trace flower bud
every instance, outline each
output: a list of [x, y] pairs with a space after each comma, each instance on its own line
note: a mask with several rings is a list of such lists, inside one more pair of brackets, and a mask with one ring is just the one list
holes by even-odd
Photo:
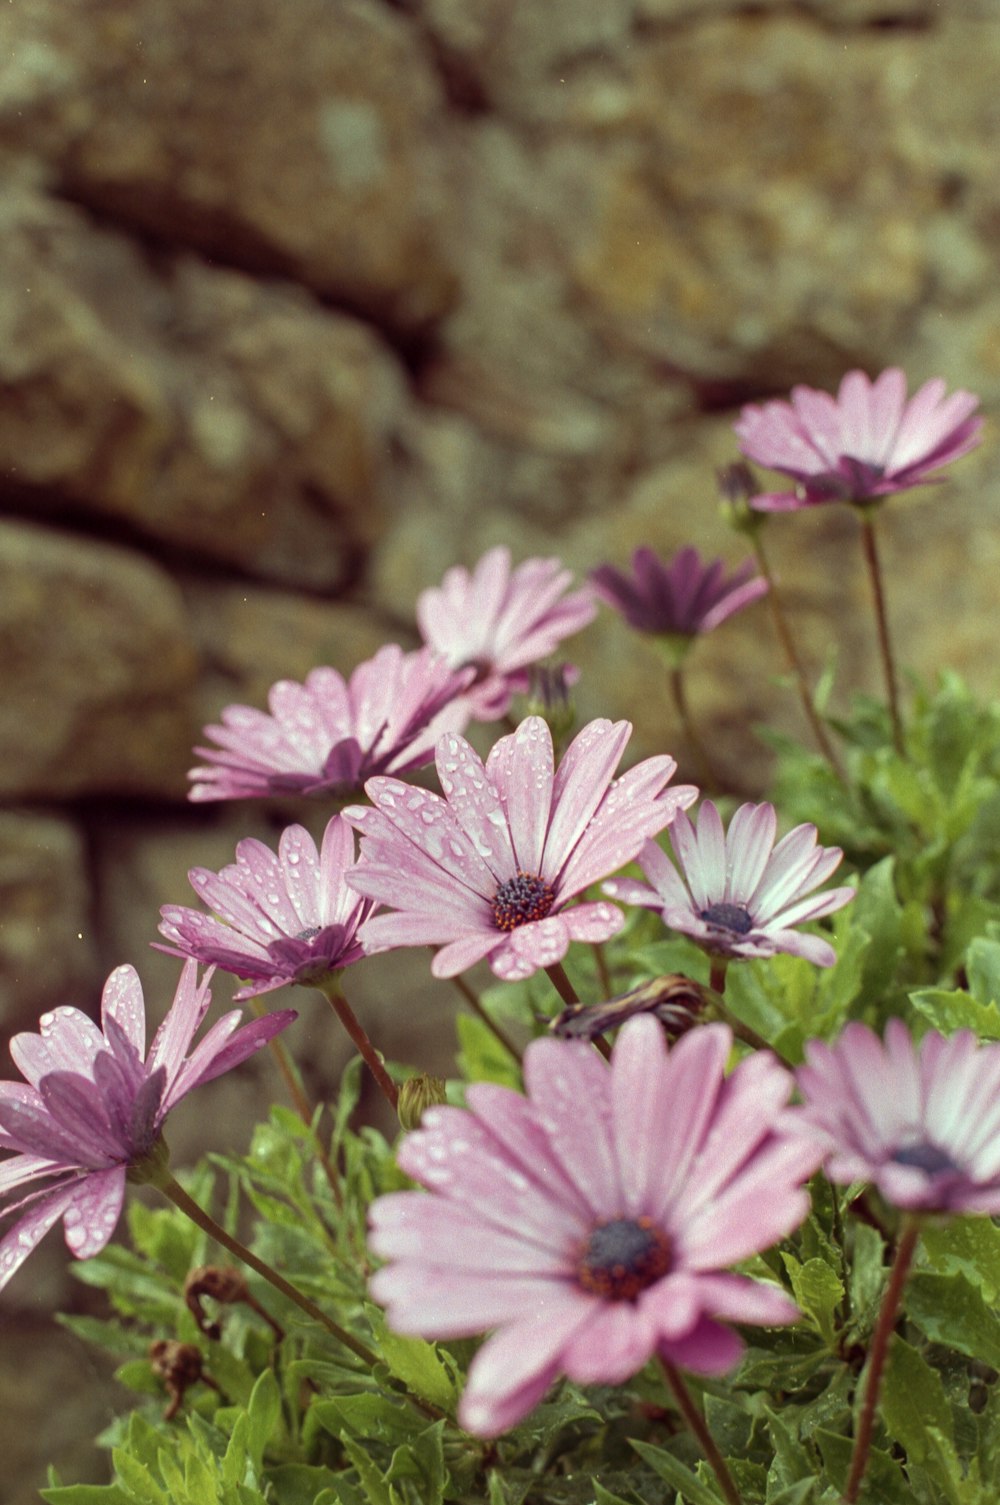
[[425, 1074], [418, 1074], [404, 1082], [399, 1089], [397, 1111], [400, 1125], [407, 1133], [418, 1128], [424, 1113], [429, 1107], [446, 1104], [446, 1086], [443, 1079]]

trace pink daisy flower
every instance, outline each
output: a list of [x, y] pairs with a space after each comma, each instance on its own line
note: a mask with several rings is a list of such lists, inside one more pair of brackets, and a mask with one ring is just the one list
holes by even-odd
[[943, 379], [930, 379], [907, 401], [905, 373], [890, 367], [872, 381], [859, 369], [843, 377], [837, 397], [805, 386], [793, 387], [790, 400], [745, 406], [735, 427], [743, 454], [762, 465], [795, 478], [793, 490], [757, 495], [750, 504], [759, 511], [790, 511], [829, 501], [868, 503], [927, 482], [935, 471], [977, 446], [982, 420], [971, 416], [979, 401], [975, 395], [961, 390], [946, 398]]
[[468, 1108], [432, 1107], [398, 1151], [400, 1168], [428, 1189], [383, 1195], [370, 1207], [371, 1249], [390, 1263], [372, 1278], [371, 1291], [398, 1332], [447, 1339], [497, 1329], [475, 1356], [458, 1413], [462, 1425], [472, 1433], [492, 1437], [515, 1425], [539, 1402], [558, 1374], [580, 1383], [622, 1383], [656, 1355], [697, 1373], [719, 1375], [736, 1365], [744, 1344], [727, 1323], [775, 1325], [796, 1321], [798, 1310], [781, 1290], [726, 1270], [792, 1232], [810, 1206], [802, 1183], [818, 1163], [815, 1146], [782, 1132], [792, 1077], [766, 1051], [750, 1056], [725, 1077], [732, 1036], [724, 1025], [708, 1025], [685, 1036], [668, 1052], [657, 1022], [646, 1016], [627, 1021], [617, 1038], [610, 1067], [587, 1043], [542, 1039], [529, 1044], [525, 1058], [526, 1097], [496, 1084], [476, 1083], [467, 1089]]
[[807, 1063], [796, 1073], [805, 1104], [796, 1116], [801, 1132], [813, 1139], [826, 1155], [826, 1174], [838, 1184], [870, 1181], [888, 1202], [901, 1208], [932, 1212], [1000, 1214], [1000, 1045], [980, 1044], [971, 1031], [963, 1030], [948, 1038], [930, 1030], [916, 1046], [902, 1019], [889, 1020], [883, 1042], [865, 1024], [849, 1023], [833, 1046], [814, 1040], [806, 1044]]
[[636, 629], [649, 634], [690, 639], [713, 630], [729, 617], [763, 596], [769, 590], [766, 580], [754, 574], [753, 560], [748, 558], [727, 579], [721, 557], [705, 564], [694, 547], [682, 548], [668, 563], [649, 548], [638, 548], [632, 555], [632, 575], [605, 563], [591, 572], [590, 579], [598, 595]]
[[510, 551], [501, 545], [486, 552], [471, 572], [458, 565], [447, 571], [440, 587], [426, 589], [417, 600], [416, 617], [424, 641], [444, 656], [452, 667], [472, 666], [477, 674], [468, 696], [475, 718], [494, 721], [505, 713], [515, 692], [523, 693], [528, 687], [528, 668], [551, 653], [563, 640], [591, 622], [597, 609], [588, 590], [566, 593], [573, 577], [557, 559], [531, 558], [512, 570]]
[[623, 927], [624, 915], [608, 902], [568, 903], [590, 885], [632, 859], [646, 838], [666, 826], [678, 810], [698, 797], [692, 785], [663, 792], [677, 765], [669, 755], [648, 758], [616, 780], [613, 775], [632, 731], [630, 722], [591, 721], [573, 740], [556, 771], [550, 729], [540, 717], [528, 717], [513, 734], [498, 739], [484, 764], [463, 737], [448, 734], [439, 742], [435, 760], [444, 797], [388, 778], [371, 779], [365, 787], [374, 808], [350, 807], [343, 814], [362, 834], [361, 857], [346, 881], [360, 893], [397, 911], [367, 920], [360, 936], [367, 952], [425, 943], [441, 947], [431, 966], [435, 977], [452, 977], [486, 957], [496, 975], [507, 980], [524, 978], [563, 959], [571, 940], [603, 941]]
[[199, 867], [188, 873], [191, 885], [212, 914], [171, 904], [161, 908], [160, 932], [170, 944], [156, 949], [213, 965], [250, 981], [235, 997], [241, 1000], [292, 983], [311, 985], [328, 973], [349, 966], [364, 954], [356, 932], [374, 906], [346, 886], [345, 875], [354, 863], [355, 833], [339, 814], [328, 822], [319, 853], [309, 833], [299, 824], [282, 831], [277, 855], [255, 838], [244, 839], [236, 847], [236, 862], [217, 873]]
[[772, 804], [744, 804], [735, 812], [726, 835], [716, 806], [707, 799], [702, 806], [696, 828], [682, 810], [670, 827], [670, 839], [680, 867], [680, 873], [656, 842], [648, 841], [637, 859], [650, 883], [629, 879], [613, 879], [603, 886], [610, 897], [659, 911], [666, 927], [689, 936], [707, 952], [726, 958], [761, 958], [785, 951], [821, 966], [832, 966], [837, 956], [830, 944], [816, 935], [801, 935], [793, 927], [835, 912], [855, 896], [850, 886], [814, 894], [840, 863], [843, 851], [817, 845], [815, 825], [803, 824], [793, 829], [775, 847], [776, 815]]
[[133, 967], [121, 965], [109, 976], [103, 992], [101, 1029], [76, 1008], [61, 1007], [41, 1017], [39, 1034], [21, 1033], [11, 1041], [11, 1054], [26, 1082], [0, 1082], [0, 1148], [15, 1152], [0, 1164], [0, 1214], [22, 1214], [0, 1241], [0, 1288], [6, 1284], [44, 1235], [61, 1217], [69, 1250], [81, 1260], [99, 1252], [110, 1239], [120, 1215], [128, 1173], [152, 1155], [169, 1111], [190, 1091], [239, 1065], [297, 1017], [288, 1009], [240, 1026], [241, 1010], [224, 1015], [188, 1055], [192, 1040], [211, 1002], [207, 975], [199, 986], [193, 960], [184, 966], [172, 1005], [145, 1056], [145, 1011], [141, 984]]
[[396, 645], [388, 645], [353, 671], [348, 682], [332, 667], [312, 669], [304, 683], [278, 681], [269, 692], [270, 714], [246, 705], [231, 705], [222, 710], [222, 724], [203, 729], [219, 746], [194, 750], [210, 764], [191, 769], [189, 799], [196, 802], [294, 793], [359, 792], [366, 778], [379, 772], [403, 773], [430, 761], [436, 739], [445, 731], [464, 728], [470, 713], [462, 694], [471, 679], [471, 670], [453, 671], [441, 657], [427, 649], [406, 653]]

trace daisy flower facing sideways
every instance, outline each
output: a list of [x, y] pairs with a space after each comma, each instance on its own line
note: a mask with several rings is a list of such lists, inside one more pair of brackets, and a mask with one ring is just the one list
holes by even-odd
[[235, 863], [216, 873], [200, 867], [189, 871], [190, 883], [212, 914], [172, 904], [162, 907], [159, 931], [171, 945], [154, 944], [159, 950], [211, 964], [250, 981], [235, 997], [240, 1000], [293, 983], [312, 985], [327, 973], [349, 966], [364, 955], [356, 931], [374, 907], [345, 885], [345, 873], [354, 863], [355, 833], [339, 814], [328, 822], [319, 854], [309, 832], [297, 824], [282, 831], [277, 855], [254, 837], [238, 843]]
[[447, 734], [438, 744], [435, 760], [444, 797], [388, 778], [370, 779], [365, 788], [374, 808], [351, 806], [343, 814], [362, 834], [360, 859], [346, 880], [356, 891], [397, 911], [367, 920], [360, 935], [367, 953], [411, 944], [440, 946], [431, 968], [436, 977], [452, 977], [487, 957], [496, 976], [514, 981], [561, 961], [571, 941], [602, 941], [624, 925], [623, 913], [605, 901], [568, 904], [588, 886], [632, 860], [647, 837], [665, 828], [677, 811], [698, 797], [693, 785], [664, 790], [677, 765], [669, 755], [647, 758], [616, 780], [613, 775], [632, 731], [629, 722], [592, 721], [573, 739], [556, 771], [550, 729], [540, 717], [527, 717], [514, 733], [497, 740], [484, 765], [465, 738]]
[[421, 592], [416, 608], [417, 622], [425, 642], [444, 656], [453, 668], [471, 666], [477, 674], [467, 696], [476, 718], [494, 721], [505, 714], [514, 693], [528, 690], [528, 667], [551, 654], [562, 640], [583, 628], [594, 618], [596, 607], [589, 590], [566, 593], [573, 576], [557, 559], [532, 558], [512, 569], [510, 550], [501, 546], [487, 551], [471, 572], [459, 565], [447, 570], [441, 585]]
[[208, 764], [191, 769], [189, 799], [196, 802], [285, 794], [358, 793], [367, 777], [380, 772], [404, 773], [431, 760], [436, 739], [446, 730], [464, 728], [470, 711], [462, 695], [472, 676], [472, 670], [452, 671], [443, 658], [426, 649], [406, 654], [397, 645], [388, 645], [355, 669], [347, 682], [333, 667], [313, 668], [303, 684], [283, 679], [269, 691], [270, 714], [246, 705], [230, 705], [221, 712], [221, 723], [203, 729], [219, 746], [194, 749]]
[[611, 897], [659, 911], [666, 927], [689, 936], [707, 952], [726, 958], [759, 958], [783, 952], [801, 956], [819, 966], [832, 966], [837, 957], [831, 945], [818, 936], [799, 934], [795, 926], [833, 913], [854, 898], [854, 889], [845, 886], [817, 894], [812, 892], [832, 874], [842, 858], [841, 849], [818, 846], [815, 827], [806, 823], [793, 829], [775, 847], [776, 815], [772, 804], [743, 804], [733, 815], [727, 835], [715, 804], [706, 800], [701, 807], [696, 828], [682, 810], [670, 827], [670, 838], [680, 866], [680, 873], [656, 842], [647, 841], [637, 859], [650, 882], [615, 878], [602, 886]]
[[754, 574], [754, 562], [748, 558], [727, 579], [721, 557], [704, 564], [697, 550], [691, 547], [678, 551], [668, 563], [649, 548], [638, 548], [633, 554], [631, 575], [607, 563], [593, 570], [590, 577], [596, 593], [635, 629], [653, 635], [689, 639], [710, 632], [730, 616], [767, 594], [767, 581]]
[[972, 1032], [964, 1029], [947, 1038], [931, 1030], [916, 1045], [903, 1020], [889, 1019], [882, 1042], [865, 1024], [849, 1023], [833, 1046], [813, 1040], [806, 1044], [806, 1063], [796, 1074], [805, 1105], [795, 1116], [800, 1131], [811, 1136], [826, 1155], [826, 1174], [840, 1185], [862, 1180], [874, 1184], [885, 1200], [899, 1208], [930, 1212], [1000, 1214], [1000, 1044], [980, 1044]]
[[397, 1332], [447, 1339], [496, 1329], [474, 1358], [458, 1414], [463, 1428], [482, 1436], [496, 1436], [526, 1417], [560, 1373], [579, 1383], [621, 1384], [656, 1355], [696, 1373], [718, 1375], [734, 1367], [744, 1346], [728, 1322], [779, 1326], [797, 1320], [798, 1310], [780, 1289], [728, 1271], [727, 1267], [769, 1247], [800, 1224], [810, 1205], [802, 1184], [818, 1163], [816, 1146], [783, 1133], [792, 1076], [766, 1051], [750, 1056], [725, 1077], [732, 1035], [717, 1023], [690, 1032], [668, 1054], [659, 1024], [646, 1015], [623, 1025], [609, 1066], [587, 1043], [534, 1040], [524, 1056], [527, 1097], [496, 1084], [476, 1083], [467, 1088], [467, 1108], [432, 1107], [398, 1152], [399, 1167], [428, 1190], [383, 1195], [370, 1207], [371, 1248], [389, 1263], [372, 1277], [371, 1290]]
[[983, 420], [972, 416], [979, 398], [963, 390], [945, 397], [945, 381], [931, 378], [907, 401], [905, 373], [890, 367], [872, 381], [859, 369], [844, 375], [837, 396], [804, 386], [793, 387], [790, 400], [745, 406], [735, 427], [743, 454], [763, 466], [793, 477], [795, 489], [754, 496], [749, 504], [757, 510], [789, 511], [829, 501], [872, 503], [894, 493], [926, 483], [938, 469], [977, 446]]
[[211, 1002], [207, 976], [199, 986], [195, 962], [185, 964], [172, 1005], [145, 1056], [145, 1012], [141, 984], [133, 967], [123, 965], [112, 972], [103, 990], [101, 1030], [78, 1009], [63, 1006], [41, 1017], [39, 1034], [21, 1033], [11, 1040], [11, 1055], [26, 1081], [0, 1083], [0, 1148], [15, 1152], [0, 1164], [0, 1215], [22, 1214], [0, 1241], [0, 1287], [6, 1284], [48, 1230], [62, 1217], [68, 1249], [81, 1260], [100, 1252], [111, 1238], [120, 1215], [128, 1173], [154, 1155], [166, 1115], [188, 1092], [239, 1065], [297, 1017], [288, 1009], [242, 1025], [240, 1009], [223, 1015], [189, 1054], [192, 1040]]

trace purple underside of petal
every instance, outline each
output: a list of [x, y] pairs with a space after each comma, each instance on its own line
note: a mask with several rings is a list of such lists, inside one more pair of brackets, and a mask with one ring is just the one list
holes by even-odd
[[31, 1208], [0, 1240], [0, 1291], [6, 1285], [44, 1236], [58, 1220], [73, 1200], [77, 1183], [75, 1179], [71, 1184], [55, 1188], [36, 1200]]
[[165, 1111], [197, 1086], [213, 1080], [241, 1064], [297, 1018], [295, 1010], [281, 1010], [239, 1026], [240, 1011], [223, 1017], [194, 1050], [169, 1091]]
[[490, 1337], [473, 1360], [458, 1415], [462, 1426], [480, 1436], [495, 1436], [513, 1426], [536, 1405], [559, 1372], [563, 1348], [577, 1330], [590, 1320], [595, 1303], [577, 1290], [546, 1310], [525, 1312], [524, 1318]]
[[658, 1345], [658, 1353], [676, 1367], [695, 1373], [710, 1375], [722, 1375], [732, 1370], [739, 1361], [744, 1350], [743, 1340], [731, 1329], [708, 1318], [702, 1318], [695, 1329], [684, 1338], [677, 1340], [663, 1340]]

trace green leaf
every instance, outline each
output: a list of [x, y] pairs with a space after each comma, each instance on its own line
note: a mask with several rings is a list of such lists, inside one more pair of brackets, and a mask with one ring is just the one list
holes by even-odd
[[833, 1345], [836, 1327], [834, 1313], [844, 1297], [844, 1287], [840, 1278], [825, 1260], [813, 1257], [802, 1264], [790, 1254], [782, 1252], [782, 1258], [791, 1280], [795, 1300], [820, 1334], [829, 1345]]
[[891, 1342], [880, 1401], [882, 1419], [891, 1436], [903, 1446], [909, 1458], [925, 1465], [935, 1456], [928, 1438], [928, 1428], [936, 1428], [951, 1444], [953, 1440], [952, 1415], [939, 1374], [928, 1365], [918, 1351], [896, 1335]]
[[247, 1410], [247, 1449], [253, 1461], [256, 1472], [260, 1474], [266, 1449], [281, 1419], [281, 1399], [278, 1383], [272, 1371], [268, 1369], [261, 1373], [251, 1394]]
[[645, 1462], [670, 1486], [683, 1494], [689, 1505], [719, 1505], [719, 1496], [706, 1485], [702, 1484], [695, 1474], [671, 1454], [657, 1447], [629, 1438], [630, 1444]]
[[630, 1502], [626, 1502], [621, 1496], [614, 1494], [607, 1490], [595, 1479], [591, 1477], [591, 1485], [594, 1491], [593, 1505], [630, 1505]]
[[908, 1315], [932, 1341], [945, 1344], [1000, 1369], [1000, 1319], [984, 1302], [976, 1288], [961, 1274], [942, 1276], [919, 1273], [911, 1277], [904, 1300]]
[[112, 1458], [116, 1474], [132, 1500], [139, 1505], [171, 1505], [164, 1490], [156, 1484], [149, 1469], [135, 1457], [121, 1448], [113, 1450]]
[[1000, 1301], [1000, 1228], [990, 1218], [970, 1216], [955, 1219], [943, 1224], [926, 1223], [921, 1234], [922, 1257], [941, 1274], [961, 1273], [975, 1286], [988, 1306], [995, 1307]]
[[909, 994], [911, 1005], [936, 1029], [944, 1033], [951, 1033], [964, 1028], [973, 1030], [982, 1040], [1000, 1040], [1000, 1010], [993, 1004], [983, 1004], [964, 991], [927, 988]]
[[387, 1327], [383, 1312], [377, 1307], [368, 1303], [365, 1309], [370, 1322], [376, 1348], [394, 1376], [403, 1382], [410, 1391], [444, 1411], [453, 1413], [457, 1400], [460, 1381], [456, 1368], [450, 1358], [424, 1339], [396, 1334]]
[[482, 1020], [474, 1014], [458, 1013], [456, 1017], [456, 1026], [460, 1047], [457, 1057], [458, 1067], [466, 1081], [490, 1081], [520, 1089], [522, 1084], [519, 1065]]
[[362, 1488], [369, 1505], [396, 1505], [391, 1491], [366, 1449], [346, 1433], [341, 1439], [341, 1444], [358, 1474]]
[[885, 1242], [877, 1230], [867, 1224], [854, 1221], [852, 1229], [853, 1245], [850, 1266], [849, 1283], [852, 1311], [859, 1330], [863, 1332], [872, 1325], [871, 1318], [880, 1299], [886, 1276], [884, 1261], [885, 1253]]
[[985, 1005], [1000, 1005], [1000, 940], [980, 936], [973, 940], [968, 948], [966, 966], [970, 991], [976, 1000]]

